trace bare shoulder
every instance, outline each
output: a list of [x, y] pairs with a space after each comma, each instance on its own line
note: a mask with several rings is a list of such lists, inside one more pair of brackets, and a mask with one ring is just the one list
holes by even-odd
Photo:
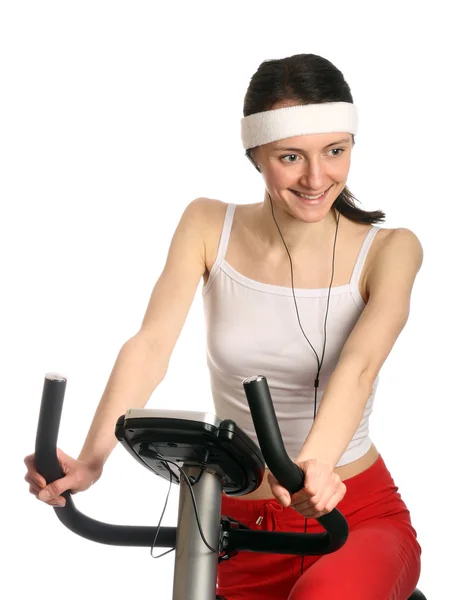
[[373, 241], [369, 255], [369, 262], [372, 267], [386, 255], [389, 255], [394, 252], [405, 252], [412, 255], [421, 260], [423, 257], [423, 251], [422, 246], [416, 234], [409, 229], [405, 228], [388, 228], [380, 227]]
[[417, 274], [421, 267], [423, 262], [423, 247], [417, 235], [411, 230], [407, 228], [381, 228], [376, 235], [377, 242], [372, 248], [372, 253], [366, 280], [367, 290], [369, 290], [373, 280], [378, 280], [382, 279], [387, 271], [389, 272], [393, 269], [399, 269], [403, 275], [407, 274], [413, 279]]
[[382, 260], [386, 257], [393, 257], [398, 258], [401, 254], [412, 260], [420, 267], [423, 260], [423, 248], [418, 237], [414, 232], [407, 228], [394, 228], [392, 229], [382, 229], [378, 234], [378, 240], [376, 256], [376, 260]]
[[228, 204], [220, 200], [206, 197], [201, 197], [192, 201], [191, 206], [195, 217], [198, 222], [199, 231], [204, 241], [205, 253], [205, 260], [207, 271], [211, 270], [217, 251]]
[[193, 212], [194, 216], [200, 219], [201, 226], [211, 228], [219, 221], [223, 222], [227, 207], [227, 203], [220, 201], [221, 200], [205, 197], [198, 197], [189, 204], [187, 208]]

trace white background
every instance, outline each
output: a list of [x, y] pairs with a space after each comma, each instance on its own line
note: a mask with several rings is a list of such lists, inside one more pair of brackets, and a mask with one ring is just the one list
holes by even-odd
[[[22, 457], [32, 452], [44, 374], [53, 370], [67, 375], [68, 381], [59, 445], [72, 457], [78, 454], [121, 345], [138, 330], [153, 286], [162, 270], [172, 235], [186, 205], [200, 195], [243, 204], [263, 200], [263, 180], [242, 154], [239, 130], [244, 95], [250, 78], [263, 60], [299, 53], [319, 53], [341, 69], [352, 90], [361, 120], [347, 185], [369, 211], [380, 207], [387, 215], [386, 227], [407, 227], [416, 233], [424, 248], [424, 263], [413, 290], [410, 319], [384, 366], [371, 421], [371, 434], [409, 507], [423, 549], [420, 588], [433, 600], [450, 597], [454, 549], [443, 550], [453, 530], [452, 419], [448, 409], [454, 399], [452, 377], [453, 300], [448, 293], [453, 272], [453, 99], [451, 93], [454, 54], [448, 4], [399, 2], [361, 5], [353, 2], [246, 2], [235, 4], [208, 2], [91, 2], [2, 2], [0, 16], [1, 221], [2, 295], [1, 325], [3, 434], [2, 439], [2, 511], [3, 583], [11, 598], [135, 597], [171, 599], [173, 554], [154, 561], [146, 548], [118, 548], [95, 544], [70, 533], [56, 519], [52, 510], [29, 494]], [[144, 469], [118, 445], [108, 461], [100, 482], [75, 498], [76, 504], [95, 518], [117, 523], [157, 524], [169, 485]], [[165, 377], [147, 406], [212, 410], [205, 356], [205, 334], [200, 287]], [[164, 524], [175, 525], [178, 490], [174, 485]]]

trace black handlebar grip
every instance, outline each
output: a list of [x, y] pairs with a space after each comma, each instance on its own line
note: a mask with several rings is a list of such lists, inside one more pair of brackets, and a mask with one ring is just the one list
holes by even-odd
[[260, 446], [268, 467], [272, 473], [285, 488], [292, 494], [303, 488], [305, 477], [302, 469], [289, 458], [284, 445], [266, 378], [262, 376], [257, 376], [244, 379], [243, 384]]
[[[175, 547], [176, 539], [176, 527], [158, 527], [115, 525], [95, 520], [83, 514], [75, 507], [70, 491], [66, 490], [62, 495], [67, 501], [64, 507], [54, 508], [55, 513], [61, 522], [74, 533], [93, 541], [106, 544], [128, 546], [138, 546]], [[37, 471], [46, 479], [47, 485], [64, 476], [63, 472], [57, 457], [56, 448], [66, 386], [66, 378], [57, 374], [51, 373], [46, 375], [43, 389], [35, 447], [35, 464]]]
[[37, 430], [35, 446], [35, 463], [37, 471], [43, 476], [48, 484], [64, 476], [63, 472], [56, 456], [56, 447], [67, 380], [64, 376], [53, 373], [48, 373], [45, 377]]
[[[305, 476], [303, 472], [289, 457], [285, 449], [266, 378], [260, 375], [247, 378], [242, 381], [256, 431], [260, 447], [268, 467], [278, 482], [292, 494], [303, 488]], [[341, 547], [348, 537], [348, 526], [344, 517], [337, 509], [333, 509], [331, 512], [316, 519], [326, 530], [331, 537], [329, 545], [333, 550]]]

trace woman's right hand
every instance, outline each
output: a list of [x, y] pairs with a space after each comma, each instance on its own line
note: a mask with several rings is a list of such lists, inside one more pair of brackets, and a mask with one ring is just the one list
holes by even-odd
[[64, 492], [70, 490], [72, 494], [86, 490], [99, 479], [102, 473], [102, 467], [95, 467], [86, 463], [73, 458], [66, 454], [59, 448], [57, 448], [57, 457], [62, 469], [64, 476], [47, 485], [46, 480], [36, 471], [35, 458], [35, 453], [25, 457], [24, 462], [28, 469], [24, 479], [29, 485], [29, 491], [38, 499], [52, 506], [65, 506], [66, 502], [65, 498], [60, 495]]

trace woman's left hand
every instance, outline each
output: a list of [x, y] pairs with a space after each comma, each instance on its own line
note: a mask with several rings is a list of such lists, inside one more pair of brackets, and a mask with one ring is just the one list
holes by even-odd
[[280, 485], [273, 475], [269, 472], [268, 479], [273, 494], [279, 503], [284, 507], [290, 506], [305, 517], [316, 519], [332, 511], [343, 498], [346, 492], [346, 486], [335, 472], [332, 466], [321, 462], [315, 458], [303, 461], [294, 461], [303, 471], [305, 475], [304, 487], [299, 491], [295, 493], [291, 496], [287, 489]]

